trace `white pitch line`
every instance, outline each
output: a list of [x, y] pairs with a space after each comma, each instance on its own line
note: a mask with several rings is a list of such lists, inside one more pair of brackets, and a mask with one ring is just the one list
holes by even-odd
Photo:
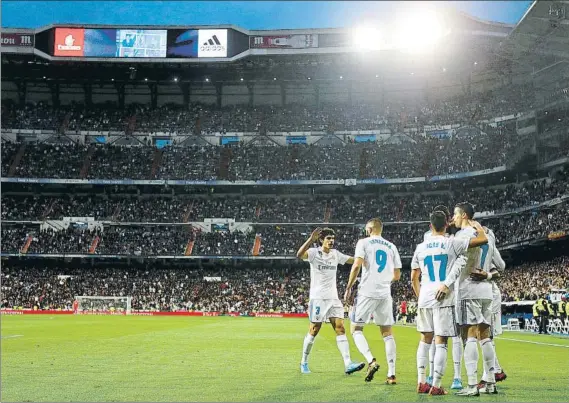
[[499, 337], [495, 338], [499, 340], [513, 341], [525, 343], [535, 344], [539, 345], [550, 346], [566, 348], [569, 348], [569, 345], [564, 345], [548, 343], [538, 342], [525, 340], [508, 338]]
[[23, 337], [23, 335], [9, 335], [7, 336], [1, 336], [1, 339], [8, 339], [12, 338]]

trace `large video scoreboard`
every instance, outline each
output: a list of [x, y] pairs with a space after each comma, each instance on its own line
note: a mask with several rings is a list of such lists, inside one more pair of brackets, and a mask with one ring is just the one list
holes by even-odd
[[114, 58], [227, 58], [248, 50], [248, 36], [240, 32], [230, 29], [152, 29], [98, 28], [76, 28], [56, 27], [53, 33], [53, 45], [50, 54], [57, 57]]

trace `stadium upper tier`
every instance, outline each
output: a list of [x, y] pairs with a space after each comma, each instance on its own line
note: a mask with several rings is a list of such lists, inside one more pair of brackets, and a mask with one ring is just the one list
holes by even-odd
[[[19, 267], [5, 264], [1, 273], [2, 297], [0, 308], [7, 308], [72, 309], [72, 303], [76, 295], [105, 296], [132, 296], [132, 309], [170, 311], [181, 310], [246, 312], [306, 312], [308, 301], [308, 268], [222, 269], [207, 268], [166, 270], [126, 268], [91, 268], [87, 270], [82, 267], [67, 268], [59, 267]], [[503, 301], [536, 300], [552, 290], [567, 289], [569, 276], [569, 258], [562, 257], [542, 262], [525, 264], [508, 268], [508, 275], [499, 280]], [[401, 280], [392, 284], [392, 295], [395, 303], [413, 300], [409, 271], [403, 270]], [[347, 266], [338, 270], [339, 295], [343, 295], [347, 282], [349, 270]], [[220, 281], [210, 281], [206, 279], [220, 277]]]

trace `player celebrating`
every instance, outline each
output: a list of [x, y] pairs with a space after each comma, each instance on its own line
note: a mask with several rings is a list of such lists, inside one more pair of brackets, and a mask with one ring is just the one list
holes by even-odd
[[[463, 351], [463, 341], [459, 334], [451, 338], [452, 342], [452, 353], [454, 373], [451, 389], [455, 390], [459, 390], [463, 388], [461, 371]], [[436, 205], [432, 212], [440, 211], [445, 214], [448, 224], [445, 236], [456, 233], [457, 229], [452, 222], [452, 217], [447, 206], [443, 205]], [[436, 347], [436, 343], [431, 343], [429, 350], [429, 375], [426, 380], [426, 384], [433, 385], [434, 365], [434, 359]], [[431, 229], [424, 234], [424, 240], [426, 240], [428, 236], [432, 234]], [[458, 258], [461, 260], [461, 264], [466, 264], [466, 258], [462, 256]], [[458, 292], [458, 287], [455, 287], [455, 293]], [[449, 265], [450, 269], [453, 266]]]
[[[477, 368], [479, 356], [476, 341], [478, 340], [482, 350], [483, 358], [486, 362], [487, 370], [485, 393], [496, 394], [494, 369], [495, 353], [490, 337], [490, 327], [492, 320], [492, 286], [486, 281], [477, 281], [471, 278], [471, 274], [476, 272], [480, 266], [481, 260], [481, 248], [468, 249], [467, 256], [467, 264], [463, 266], [455, 264], [447, 278], [440, 287], [437, 293], [437, 299], [443, 299], [449, 293], [449, 287], [459, 278], [457, 305], [458, 321], [462, 328], [462, 335], [466, 340], [464, 351], [464, 358], [468, 380], [468, 386], [456, 394], [460, 396], [478, 396], [480, 393], [477, 386]], [[455, 208], [453, 222], [461, 230], [457, 233], [456, 237], [475, 238], [477, 230], [473, 226], [474, 207], [469, 203], [459, 203]]]
[[[310, 322], [309, 331], [304, 340], [302, 361], [300, 367], [301, 373], [306, 374], [310, 373], [307, 361], [315, 339], [321, 328], [323, 322], [329, 319], [337, 335], [336, 339], [338, 348], [344, 360], [346, 374], [351, 374], [364, 368], [365, 363], [355, 363], [351, 361], [348, 341], [344, 326], [344, 308], [338, 296], [336, 279], [337, 275], [337, 268], [339, 264], [354, 263], [353, 257], [347, 256], [334, 249], [335, 233], [333, 229], [327, 228], [317, 228], [312, 233], [308, 240], [301, 246], [297, 253], [297, 257], [310, 263], [311, 273], [311, 279], [309, 299], [309, 318]], [[318, 248], [311, 248], [311, 245], [318, 241], [322, 245]]]
[[[447, 215], [441, 211], [435, 211], [430, 216], [431, 234], [426, 236], [424, 241], [416, 247], [411, 266], [412, 270], [411, 278], [413, 289], [418, 300], [417, 330], [422, 333], [417, 353], [418, 383], [417, 392], [435, 395], [444, 395], [448, 393], [441, 386], [441, 381], [445, 371], [447, 359], [447, 343], [448, 337], [457, 336], [454, 303], [454, 293], [450, 293], [446, 298], [441, 301], [435, 300], [437, 289], [458, 257], [471, 248], [485, 244], [488, 240], [479, 224], [475, 223], [480, 230], [477, 237], [470, 239], [445, 236], [448, 225]], [[434, 358], [434, 368], [432, 386], [426, 382], [426, 373], [427, 355], [433, 340], [436, 335], [436, 350]]]
[[381, 237], [383, 224], [380, 219], [376, 218], [369, 221], [365, 227], [367, 238], [359, 240], [357, 244], [353, 263], [344, 298], [349, 302], [351, 291], [363, 264], [363, 271], [358, 290], [357, 298], [354, 303], [351, 320], [351, 331], [356, 345], [369, 364], [365, 381], [370, 382], [380, 367], [371, 353], [366, 339], [363, 333], [364, 324], [373, 316], [374, 323], [379, 326], [385, 345], [386, 355], [388, 363], [388, 371], [386, 383], [392, 385], [396, 384], [395, 368], [396, 356], [396, 347], [391, 328], [394, 323], [393, 312], [393, 303], [391, 295], [391, 282], [400, 280], [402, 264], [399, 253], [395, 245]]
[[[505, 264], [496, 246], [496, 239], [492, 230], [484, 226], [484, 230], [487, 234], [488, 240], [488, 244], [481, 247], [482, 251], [481, 262], [482, 271], [477, 271], [471, 275], [471, 279], [482, 281], [489, 281], [492, 287], [493, 302], [492, 303], [492, 325], [490, 337], [495, 350], [494, 337], [502, 334], [501, 319], [501, 292], [495, 281], [505, 269]], [[506, 379], [506, 375], [501, 368], [495, 351], [495, 376], [496, 382], [500, 382]], [[487, 374], [486, 362], [484, 360], [484, 373], [481, 381], [478, 385], [478, 389], [485, 389]]]

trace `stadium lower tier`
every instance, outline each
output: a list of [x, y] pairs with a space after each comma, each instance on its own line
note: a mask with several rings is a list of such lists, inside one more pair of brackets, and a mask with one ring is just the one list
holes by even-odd
[[[224, 230], [207, 232], [189, 224], [173, 225], [106, 225], [86, 230], [83, 225], [71, 224], [65, 229], [57, 230], [57, 225], [46, 223], [38, 224], [5, 223], [2, 227], [1, 253], [44, 254], [87, 254], [110, 255], [151, 256], [173, 255], [178, 256], [246, 256], [250, 255], [271, 256], [293, 256], [314, 228], [306, 225], [268, 225], [254, 224], [247, 227], [245, 232]], [[499, 247], [522, 242], [556, 236], [569, 230], [569, 201], [552, 206], [513, 215], [483, 217], [479, 220], [495, 232]], [[416, 245], [422, 241], [423, 235], [429, 228], [427, 222], [417, 223], [394, 223], [385, 225], [383, 235], [397, 246], [402, 256], [411, 256]], [[364, 235], [363, 225], [330, 225], [336, 230], [336, 248], [348, 254], [353, 254], [357, 240]]]
[[[4, 263], [1, 275], [2, 287], [1, 308], [71, 309], [75, 296], [132, 296], [132, 309], [142, 310], [155, 309], [165, 311], [186, 310], [228, 312], [278, 312], [301, 313], [306, 311], [309, 297], [310, 274], [307, 264], [305, 268], [285, 268], [257, 269], [213, 268], [164, 270], [148, 267], [144, 269], [126, 268], [93, 268], [21, 267]], [[519, 266], [509, 267], [503, 278], [499, 280], [503, 301], [532, 300], [543, 297], [551, 290], [569, 289], [569, 257], [564, 256], [544, 262], [525, 263]], [[392, 284], [392, 293], [396, 308], [403, 301], [415, 300], [411, 287], [409, 270], [403, 269], [401, 280]], [[338, 285], [340, 296], [344, 293], [349, 273], [349, 265], [338, 269]]]

